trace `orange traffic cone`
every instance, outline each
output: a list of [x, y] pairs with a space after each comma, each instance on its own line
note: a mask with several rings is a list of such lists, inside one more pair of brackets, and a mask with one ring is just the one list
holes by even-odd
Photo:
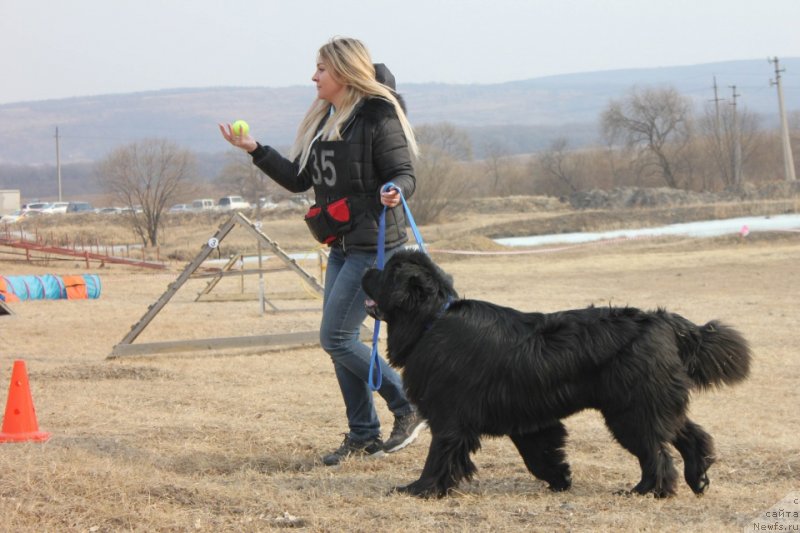
[[0, 438], [0, 443], [11, 442], [36, 441], [46, 441], [52, 434], [39, 431], [26, 370], [25, 362], [17, 359], [14, 363], [6, 408]]

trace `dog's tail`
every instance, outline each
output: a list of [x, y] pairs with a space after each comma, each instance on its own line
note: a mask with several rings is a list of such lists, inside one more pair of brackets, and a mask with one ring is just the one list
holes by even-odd
[[731, 327], [716, 321], [709, 322], [703, 326], [699, 326], [676, 314], [669, 314], [669, 321], [676, 335], [678, 342], [680, 356], [690, 377], [699, 389], [708, 389], [716, 386], [737, 384], [748, 377], [752, 357], [748, 342], [738, 331]]

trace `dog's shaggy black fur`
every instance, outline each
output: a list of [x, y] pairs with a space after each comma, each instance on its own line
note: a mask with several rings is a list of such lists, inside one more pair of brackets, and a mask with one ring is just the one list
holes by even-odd
[[420, 479], [395, 490], [425, 497], [442, 496], [477, 471], [469, 455], [479, 449], [481, 435], [510, 436], [530, 472], [558, 492], [571, 487], [571, 476], [564, 449], [567, 432], [560, 419], [587, 408], [599, 409], [616, 440], [639, 459], [642, 475], [632, 492], [667, 497], [676, 491], [676, 473], [668, 447], [671, 443], [683, 457], [685, 480], [694, 492], [701, 495], [709, 485], [707, 470], [714, 461], [712, 437], [686, 416], [690, 390], [740, 382], [748, 376], [751, 355], [747, 343], [736, 330], [715, 321], [699, 326], [678, 315], [664, 310], [649, 312], [629, 307], [594, 307], [551, 313], [525, 313], [483, 301], [458, 299], [450, 278], [421, 252], [402, 251], [394, 255], [383, 270], [370, 269], [362, 279], [369, 313], [388, 323], [388, 360], [402, 370], [408, 395], [428, 422], [433, 437]]

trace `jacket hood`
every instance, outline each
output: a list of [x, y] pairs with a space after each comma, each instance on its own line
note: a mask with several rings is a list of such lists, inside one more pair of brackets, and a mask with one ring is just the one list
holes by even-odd
[[386, 65], [382, 63], [377, 63], [373, 65], [375, 69], [376, 77], [375, 75], [377, 81], [391, 89], [392, 91], [396, 91], [396, 84], [395, 77]]
[[403, 98], [396, 90], [396, 81], [394, 76], [388, 67], [382, 63], [375, 63], [374, 65], [376, 76], [376, 80], [390, 89], [395, 97], [396, 97], [404, 113], [408, 113], [405, 102]]

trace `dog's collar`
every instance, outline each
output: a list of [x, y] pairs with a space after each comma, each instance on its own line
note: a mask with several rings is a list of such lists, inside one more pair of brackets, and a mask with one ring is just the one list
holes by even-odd
[[440, 318], [450, 307], [456, 300], [456, 298], [452, 296], [448, 296], [447, 300], [443, 305], [439, 312], [437, 313], [436, 318]]
[[457, 299], [452, 296], [448, 296], [447, 300], [442, 306], [435, 316], [425, 327], [425, 331], [429, 330], [433, 325], [434, 322], [443, 316], [450, 307]]

